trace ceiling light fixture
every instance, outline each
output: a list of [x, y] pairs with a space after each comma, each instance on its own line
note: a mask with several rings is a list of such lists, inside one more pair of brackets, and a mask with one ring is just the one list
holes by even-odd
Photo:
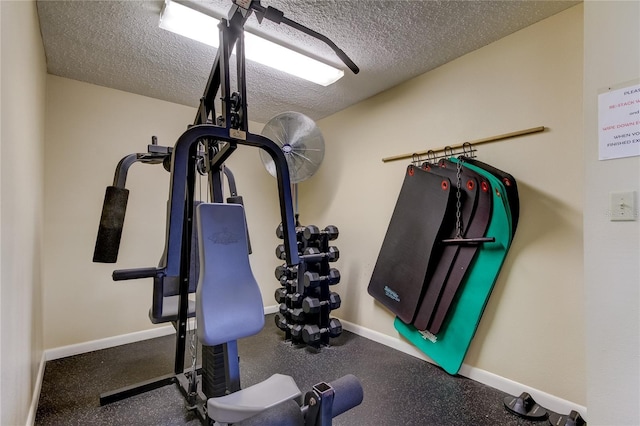
[[[337, 81], [344, 75], [343, 71], [280, 45], [267, 40], [245, 31], [245, 55], [248, 59], [310, 81], [323, 86], [327, 86]], [[220, 21], [210, 16], [170, 0], [165, 0], [165, 4], [161, 13], [159, 25], [161, 28], [206, 44], [217, 48], [219, 44], [219, 33], [217, 29]]]

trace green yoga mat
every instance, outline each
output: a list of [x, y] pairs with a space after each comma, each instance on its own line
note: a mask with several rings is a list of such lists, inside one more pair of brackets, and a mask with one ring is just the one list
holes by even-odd
[[[506, 192], [501, 182], [492, 175], [480, 168], [467, 164], [463, 165], [487, 178], [492, 187], [494, 210], [485, 236], [496, 238], [494, 242], [482, 244], [475, 260], [458, 292], [457, 299], [452, 306], [441, 332], [434, 336], [429, 333], [422, 332], [396, 318], [394, 324], [397, 331], [444, 369], [448, 374], [457, 374], [463, 361], [474, 335], [491, 292], [507, 253], [511, 240], [511, 221]], [[457, 158], [450, 161], [458, 162]]]

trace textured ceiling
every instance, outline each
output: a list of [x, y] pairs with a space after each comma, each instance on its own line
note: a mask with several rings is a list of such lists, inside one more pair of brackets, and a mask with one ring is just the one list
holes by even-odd
[[[253, 15], [246, 24], [247, 29], [289, 45], [345, 70], [345, 77], [328, 87], [319, 86], [252, 62], [247, 61], [248, 118], [263, 123], [282, 111], [298, 111], [317, 120], [336, 112], [579, 3], [575, 1], [534, 1], [530, 0], [482, 1], [263, 0], [263, 6], [272, 6], [284, 12], [285, 16], [329, 37], [360, 67], [360, 73], [354, 76], [326, 45], [288, 27], [265, 21], [260, 25]], [[66, 1], [38, 0], [37, 5], [49, 73], [94, 84], [195, 107], [203, 93], [217, 49], [158, 28], [158, 21], [164, 1]], [[180, 1], [218, 17], [226, 16], [232, 0], [206, 0], [197, 2]]]

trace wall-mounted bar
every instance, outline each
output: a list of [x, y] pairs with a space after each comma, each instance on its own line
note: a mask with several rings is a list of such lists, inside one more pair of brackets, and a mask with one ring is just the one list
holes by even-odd
[[430, 152], [440, 152], [450, 148], [453, 149], [461, 149], [467, 142], [474, 146], [520, 136], [535, 133], [541, 132], [545, 130], [545, 126], [540, 126], [531, 128], [489, 137], [466, 142], [456, 145], [410, 153], [388, 157], [382, 159], [383, 162], [388, 162], [411, 158], [418, 156], [423, 156]]

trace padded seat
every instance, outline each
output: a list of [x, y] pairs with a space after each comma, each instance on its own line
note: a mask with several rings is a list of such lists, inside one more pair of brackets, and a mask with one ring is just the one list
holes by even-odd
[[207, 403], [208, 415], [212, 419], [219, 423], [235, 423], [240, 422], [262, 412], [263, 411], [286, 401], [296, 399], [299, 405], [301, 401], [302, 394], [292, 378], [289, 376], [279, 374], [275, 374], [264, 381], [249, 387], [222, 397], [213, 398], [209, 398]]

